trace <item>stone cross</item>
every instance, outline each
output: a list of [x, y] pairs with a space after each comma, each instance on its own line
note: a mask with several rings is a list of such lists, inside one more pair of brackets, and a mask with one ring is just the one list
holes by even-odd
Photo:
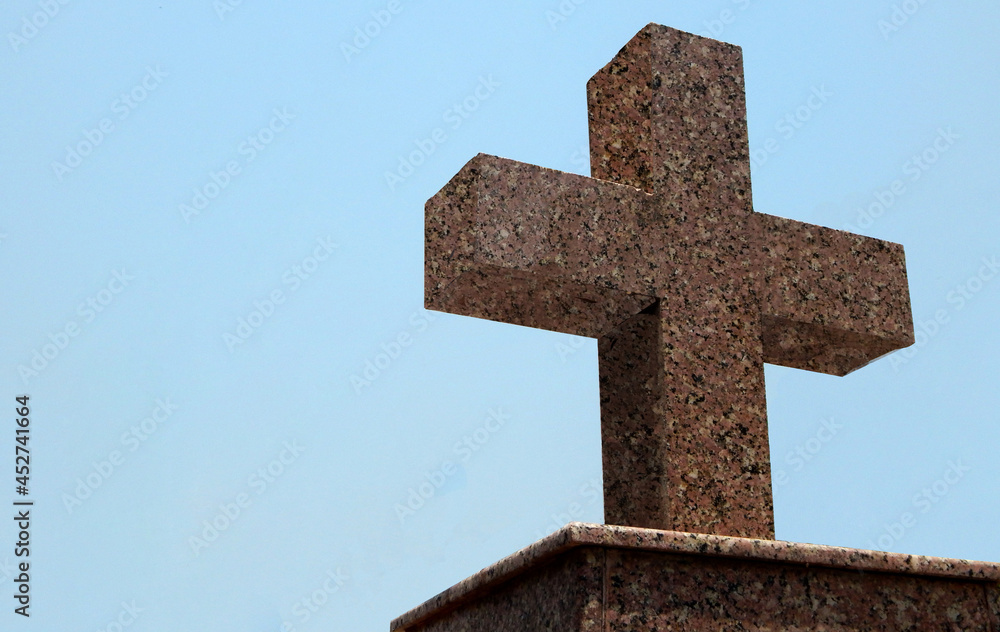
[[753, 211], [741, 48], [651, 23], [588, 82], [592, 179], [480, 153], [426, 204], [425, 304], [430, 309], [598, 338], [605, 522], [629, 526], [773, 539], [774, 527], [763, 366], [765, 362], [841, 376], [914, 341], [903, 249], [900, 245]]

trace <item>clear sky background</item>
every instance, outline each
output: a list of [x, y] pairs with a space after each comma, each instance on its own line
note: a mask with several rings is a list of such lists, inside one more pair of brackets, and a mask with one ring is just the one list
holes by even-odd
[[31, 618], [13, 614], [15, 523], [0, 519], [0, 630], [114, 630], [119, 620], [135, 631], [387, 630], [390, 619], [570, 520], [602, 522], [597, 362], [595, 341], [422, 310], [423, 203], [479, 151], [588, 175], [585, 82], [646, 24], [653, 21], [743, 46], [755, 210], [899, 242], [905, 245], [918, 344], [844, 378], [766, 367], [777, 537], [785, 540], [999, 561], [1000, 397], [998, 157], [1000, 80], [999, 6], [995, 1], [687, 2], [353, 2], [85, 2], [9, 0], [0, 19], [0, 171], [1, 405], [9, 407], [0, 431], [0, 497], [14, 501], [14, 396], [31, 395]]

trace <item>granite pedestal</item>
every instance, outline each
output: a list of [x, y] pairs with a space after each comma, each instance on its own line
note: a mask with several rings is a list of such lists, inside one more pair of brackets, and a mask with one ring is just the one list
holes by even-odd
[[483, 570], [391, 622], [393, 632], [634, 632], [745, 630], [750, 631], [1000, 631], [1000, 564], [775, 541], [592, 524], [574, 523]]

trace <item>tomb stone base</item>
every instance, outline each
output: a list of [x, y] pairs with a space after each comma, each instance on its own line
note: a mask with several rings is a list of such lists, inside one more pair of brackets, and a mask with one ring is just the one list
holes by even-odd
[[573, 523], [470, 577], [393, 621], [392, 632], [627, 632], [729, 630], [779, 631], [914, 630], [969, 630], [1000, 632], [1000, 564], [774, 541], [593, 524]]

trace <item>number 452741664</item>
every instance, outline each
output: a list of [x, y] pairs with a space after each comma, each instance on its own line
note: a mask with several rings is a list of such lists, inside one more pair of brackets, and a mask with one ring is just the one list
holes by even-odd
[[17, 486], [16, 491], [21, 495], [27, 495], [30, 471], [29, 466], [29, 452], [28, 445], [30, 433], [29, 409], [28, 405], [29, 395], [15, 397], [18, 405], [15, 410], [17, 429], [16, 428], [15, 463], [16, 480]]

